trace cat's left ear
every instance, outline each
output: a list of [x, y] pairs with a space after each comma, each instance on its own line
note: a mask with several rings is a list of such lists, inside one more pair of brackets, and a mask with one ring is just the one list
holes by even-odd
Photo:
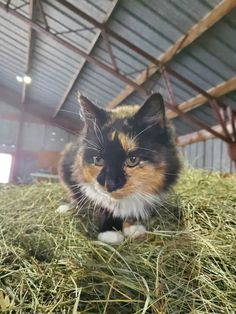
[[84, 115], [85, 120], [88, 125], [89, 125], [94, 122], [95, 119], [100, 125], [101, 123], [101, 125], [105, 123], [107, 119], [107, 115], [106, 111], [92, 103], [89, 99], [82, 95], [79, 95], [79, 102], [82, 108]]
[[165, 109], [163, 97], [159, 93], [155, 93], [150, 96], [145, 102], [135, 115], [134, 118], [136, 122], [140, 125], [153, 125], [157, 124], [164, 128], [166, 123], [165, 113]]

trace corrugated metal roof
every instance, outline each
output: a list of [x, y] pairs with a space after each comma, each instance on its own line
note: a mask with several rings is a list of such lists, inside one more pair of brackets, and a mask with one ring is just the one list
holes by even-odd
[[[67, 89], [79, 68], [82, 68], [76, 81], [57, 116], [58, 121], [65, 119], [71, 119], [71, 114], [75, 125], [79, 120], [79, 108], [77, 98], [78, 90], [99, 104], [103, 108], [110, 102], [125, 88], [126, 84], [100, 68], [86, 62], [83, 67], [84, 59], [68, 48], [50, 39], [44, 34], [36, 33], [34, 43], [31, 73], [32, 77], [32, 85], [28, 88], [27, 102], [32, 104], [34, 109], [38, 107], [52, 116], [62, 100]], [[106, 26], [157, 58], [190, 29], [195, 24], [205, 16], [218, 4], [221, 0], [183, 0], [179, 1], [163, 0], [120, 0], [115, 7], [116, 1], [106, 0], [70, 0], [69, 2], [102, 23], [111, 14]], [[205, 90], [233, 77], [236, 72], [236, 9], [219, 21], [185, 49], [175, 55], [168, 65], [175, 70]], [[36, 22], [45, 28], [45, 19], [51, 32], [111, 67], [112, 62], [105, 43], [100, 35], [100, 30], [61, 4], [56, 1], [40, 0], [45, 17], [38, 6]], [[0, 9], [0, 84], [20, 93], [22, 89], [21, 84], [16, 81], [16, 75], [23, 75], [25, 71], [29, 36], [29, 27], [18, 19]], [[109, 37], [109, 41], [120, 73], [133, 80], [148, 66], [150, 62], [113, 38]], [[169, 77], [176, 102], [181, 103], [195, 96], [197, 92], [188, 87], [174, 77]], [[162, 78], [158, 72], [144, 84], [146, 88], [162, 92], [167, 100], [168, 94]], [[191, 115], [197, 116], [210, 125], [216, 123], [207, 104], [191, 111]], [[19, 13], [29, 17], [29, 1], [23, 0], [12, 0], [9, 7], [16, 9]], [[194, 126], [188, 125], [179, 118], [174, 121], [178, 134], [184, 134], [198, 130]], [[137, 91], [125, 99], [124, 104], [141, 103], [145, 100]], [[235, 104], [235, 95], [231, 94], [222, 99], [229, 105]], [[8, 0], [0, 0], [0, 2], [6, 4]]]
[[[236, 10], [234, 10], [221, 21], [211, 28], [204, 34], [187, 48], [175, 56], [172, 61], [168, 64], [172, 69], [180, 73], [200, 87], [205, 90], [217, 85], [222, 82], [236, 75], [236, 53], [235, 55], [236, 47], [236, 28], [235, 24], [236, 18]], [[177, 103], [183, 102], [196, 95], [198, 93], [174, 78], [170, 78], [171, 83]], [[163, 87], [163, 82], [160, 83], [161, 87]]]
[[[175, 42], [180, 36], [185, 34], [193, 25], [210, 11], [219, 1], [212, 1], [211, 6], [202, 1], [177, 1], [163, 1], [138, 1], [134, 0], [128, 1], [119, 1], [119, 2], [108, 24], [109, 28], [115, 31], [138, 46], [157, 58]], [[74, 92], [79, 90], [85, 93], [92, 99], [96, 96], [98, 103], [103, 106], [109, 103], [124, 87], [118, 80], [101, 70], [97, 70], [107, 79], [119, 87], [119, 91], [110, 87], [103, 89], [107, 85], [102, 78], [95, 85], [87, 86], [82, 85], [85, 79], [93, 75], [93, 69], [90, 70], [87, 64], [80, 76], [75, 87]], [[126, 74], [135, 72], [136, 73], [127, 76], [133, 79], [140, 73], [136, 72], [144, 69], [150, 64], [147, 60], [123, 45], [119, 43], [113, 38], [109, 38], [112, 45], [112, 49], [121, 73]], [[104, 46], [103, 40], [99, 40], [92, 54], [95, 57], [103, 61], [107, 60], [111, 63], [110, 58]], [[70, 99], [64, 105], [71, 108]], [[98, 83], [101, 88], [96, 88]]]
[[[48, 39], [45, 35], [36, 33], [33, 53], [33, 60], [31, 73], [33, 80], [28, 92], [29, 99], [35, 100], [39, 99], [49, 109], [53, 112], [61, 99], [74, 74], [75, 70], [83, 61], [82, 57], [63, 46]], [[21, 86], [15, 79], [16, 75], [23, 75], [25, 71], [25, 67], [28, 43], [28, 31], [29, 27], [15, 18], [5, 12], [1, 12], [1, 22], [1, 39], [5, 47], [2, 53], [3, 57], [0, 63], [0, 71], [5, 75], [0, 80], [0, 84], [6, 84], [4, 78], [8, 78], [8, 84], [19, 92], [21, 91]], [[42, 4], [45, 15], [50, 31], [88, 53], [92, 42], [99, 31], [98, 29], [83, 29], [91, 26], [75, 14], [55, 1], [43, 1]], [[107, 13], [113, 5], [112, 1], [107, 0], [94, 3], [80, 0], [79, 3], [74, 1], [73, 5], [78, 5], [85, 12], [94, 14], [97, 20], [101, 22], [105, 19]], [[25, 1], [17, 1], [11, 0], [10, 7], [15, 9], [19, 6], [23, 5]], [[29, 6], [28, 5], [17, 10], [21, 13], [29, 17]], [[18, 59], [13, 58], [14, 52], [10, 58], [8, 52], [17, 48], [19, 52]], [[37, 22], [44, 26], [42, 15], [38, 7]], [[5, 3], [8, 1], [0, 1]], [[9, 73], [7, 76], [5, 72]]]
[[10, 87], [14, 90], [19, 91], [21, 90], [21, 86], [17, 82], [15, 77], [20, 73], [24, 72], [25, 61], [25, 57], [27, 52], [28, 38], [28, 27], [23, 23], [8, 15], [6, 12], [0, 11], [0, 43], [1, 41], [0, 50], [0, 64], [1, 84], [5, 84]]

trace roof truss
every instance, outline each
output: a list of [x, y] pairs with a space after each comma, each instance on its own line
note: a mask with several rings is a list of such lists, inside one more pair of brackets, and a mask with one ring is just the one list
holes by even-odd
[[[212, 138], [215, 138], [215, 136], [211, 133], [206, 130], [202, 129], [202, 130], [185, 135], [180, 136], [177, 138], [177, 142], [179, 146], [184, 146], [202, 141]], [[222, 133], [222, 126], [219, 124], [214, 126], [213, 125], [212, 129], [217, 132]], [[227, 127], [230, 132], [232, 132], [232, 127], [230, 123], [229, 124], [228, 122]]]
[[[236, 76], [218, 85], [207, 90], [208, 91], [206, 92], [215, 97], [219, 97], [224, 95], [232, 91], [236, 90]], [[178, 107], [182, 112], [187, 112], [204, 104], [207, 103], [207, 98], [201, 94], [200, 94], [195, 97], [191, 98], [191, 99], [180, 104]], [[167, 110], [167, 118], [172, 119], [178, 116], [178, 113], [175, 112], [171, 110]]]
[[[218, 21], [231, 11], [236, 7], [236, 0], [222, 0], [217, 6], [190, 29], [186, 34], [182, 36], [170, 47], [160, 56], [159, 60], [159, 64], [157, 64], [156, 60], [150, 64], [148, 68], [144, 70], [141, 74], [137, 76], [136, 81], [135, 79], [136, 84], [141, 85], [160, 69], [160, 67], [168, 62], [178, 53], [189, 45], [199, 37]], [[135, 89], [131, 86], [127, 85], [124, 90], [111, 101], [108, 105], [108, 107], [112, 108], [116, 106], [126, 99], [129, 95], [133, 93]], [[188, 85], [187, 79], [184, 81], [182, 76], [170, 69], [166, 68], [169, 73], [181, 80]], [[200, 92], [200, 88], [198, 91]]]

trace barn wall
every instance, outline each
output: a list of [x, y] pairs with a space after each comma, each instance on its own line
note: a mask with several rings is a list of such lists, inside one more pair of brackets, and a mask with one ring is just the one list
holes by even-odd
[[231, 172], [235, 171], [233, 164], [229, 158], [227, 152], [227, 146], [224, 142], [219, 139], [213, 138], [215, 139], [210, 139], [201, 142], [195, 143], [182, 147], [182, 151], [185, 158], [190, 165], [195, 168], [204, 168], [212, 171]]
[[[46, 123], [43, 123], [41, 120], [37, 119], [30, 115], [26, 115], [24, 124], [23, 125], [23, 141], [22, 145], [23, 151], [21, 159], [19, 173], [20, 178], [23, 182], [27, 182], [31, 180], [30, 173], [40, 171], [48, 171], [53, 173], [57, 173], [57, 166], [60, 153], [68, 142], [73, 141], [74, 136], [62, 129]], [[19, 123], [20, 111], [0, 100], [0, 106], [1, 110], [0, 117], [1, 128], [0, 137], [0, 153], [10, 153], [14, 156], [16, 149], [16, 144], [19, 127]]]

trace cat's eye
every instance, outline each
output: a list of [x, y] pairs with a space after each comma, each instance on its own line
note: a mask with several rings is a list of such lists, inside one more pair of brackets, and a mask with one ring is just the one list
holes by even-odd
[[138, 165], [140, 161], [140, 158], [136, 156], [131, 156], [127, 158], [126, 161], [126, 165], [129, 167], [134, 167]]
[[98, 156], [94, 156], [93, 159], [94, 165], [99, 166], [103, 166], [104, 164], [104, 159], [102, 157]]

